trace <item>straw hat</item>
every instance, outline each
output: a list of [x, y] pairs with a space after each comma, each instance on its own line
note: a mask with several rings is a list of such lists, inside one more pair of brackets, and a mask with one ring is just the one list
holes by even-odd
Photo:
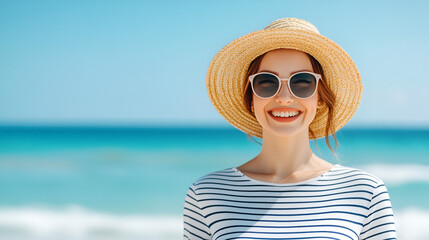
[[[336, 132], [345, 125], [357, 111], [362, 94], [362, 85], [361, 78], [356, 66], [350, 56], [337, 44], [328, 38], [320, 34], [317, 28], [307, 21], [296, 18], [283, 18], [274, 21], [262, 30], [254, 31], [234, 40], [221, 49], [212, 60], [209, 66], [206, 79], [208, 94], [210, 100], [216, 109], [230, 124], [244, 132], [262, 139], [262, 128], [255, 116], [249, 113], [244, 105], [243, 98], [245, 84], [248, 80], [245, 76], [251, 62], [257, 57], [271, 50], [279, 48], [288, 48], [302, 51], [311, 55], [321, 64], [326, 79], [323, 79], [336, 96], [336, 101], [333, 111], [333, 122]], [[328, 108], [325, 103], [317, 112], [315, 117], [309, 127], [314, 132], [316, 139], [324, 136], [328, 115]], [[309, 140], [313, 138], [309, 134]]]

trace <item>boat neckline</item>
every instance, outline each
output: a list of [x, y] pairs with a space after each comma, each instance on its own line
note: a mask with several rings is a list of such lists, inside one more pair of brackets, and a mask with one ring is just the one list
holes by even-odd
[[319, 180], [320, 179], [328, 173], [335, 169], [335, 168], [340, 167], [340, 164], [335, 164], [334, 166], [329, 169], [329, 170], [318, 176], [313, 178], [298, 182], [292, 183], [278, 183], [263, 181], [252, 178], [246, 175], [239, 170], [235, 167], [232, 167], [232, 168], [235, 172], [239, 174], [244, 178], [250, 181], [255, 183], [268, 185], [285, 186], [290, 186], [303, 184]]

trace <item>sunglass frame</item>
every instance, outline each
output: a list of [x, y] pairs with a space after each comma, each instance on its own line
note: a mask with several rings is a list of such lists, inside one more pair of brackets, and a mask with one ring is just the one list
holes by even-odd
[[[301, 71], [303, 72], [297, 72], [293, 74], [288, 78], [280, 78], [276, 75], [270, 72], [259, 72], [249, 76], [249, 80], [251, 83], [251, 87], [254, 94], [260, 98], [264, 99], [268, 99], [273, 97], [277, 95], [281, 88], [282, 81], [287, 81], [287, 85], [290, 93], [295, 97], [299, 99], [307, 99], [312, 97], [316, 92], [318, 87], [318, 83], [321, 78], [321, 75], [317, 73], [305, 71]], [[291, 89], [289, 80], [295, 76], [296, 74], [307, 73], [313, 75], [316, 79], [316, 87], [312, 95], [308, 97], [304, 98], [299, 97], [295, 95]], [[262, 97], [257, 94], [254, 89], [253, 84], [253, 80], [256, 76], [262, 74], [269, 74], [275, 76], [276, 78], [280, 83], [276, 93], [269, 97]]]

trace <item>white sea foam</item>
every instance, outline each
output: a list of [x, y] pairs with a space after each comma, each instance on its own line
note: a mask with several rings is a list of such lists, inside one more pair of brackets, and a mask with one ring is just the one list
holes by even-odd
[[413, 164], [371, 164], [357, 167], [359, 168], [373, 174], [378, 177], [382, 179], [386, 184], [391, 185], [399, 185], [414, 182], [420, 182], [429, 183], [429, 165]]
[[182, 220], [180, 216], [144, 215], [118, 215], [96, 212], [74, 205], [61, 210], [52, 210], [44, 208], [0, 208], [0, 239], [42, 239], [46, 240], [57, 239], [71, 240], [108, 239], [144, 239], [153, 240], [176, 239], [180, 238], [182, 229]]
[[405, 210], [399, 211], [394, 212], [395, 221], [397, 227], [398, 239], [421, 240], [429, 240], [428, 222], [429, 224], [429, 210], [424, 210], [412, 207], [410, 207]]
[[[182, 239], [183, 228], [182, 216], [138, 215], [118, 215], [96, 212], [77, 206], [71, 206], [61, 210], [52, 210], [40, 208], [0, 208], [0, 239], [23, 240], [23, 239], [42, 240], [52, 240], [56, 239], [73, 240], [88, 240], [109, 239], [132, 240], [136, 239], [155, 240], [161, 240]], [[417, 240], [425, 240], [429, 239], [429, 233], [426, 226], [429, 221], [429, 210], [425, 210], [414, 208], [408, 208], [404, 210], [394, 212], [398, 235], [398, 239]]]

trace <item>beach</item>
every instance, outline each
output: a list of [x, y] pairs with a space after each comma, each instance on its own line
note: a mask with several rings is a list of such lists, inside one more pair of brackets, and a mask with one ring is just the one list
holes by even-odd
[[[188, 187], [198, 178], [209, 172], [240, 165], [259, 153], [260, 145], [250, 141], [244, 133], [232, 128], [140, 128], [27, 127], [1, 127], [0, 135], [0, 239], [9, 239], [151, 239], [156, 240], [181, 239], [183, 230], [182, 214], [185, 195]], [[310, 144], [314, 153], [330, 162], [363, 169], [381, 178], [387, 187], [392, 203], [399, 239], [423, 240], [429, 238], [423, 224], [429, 222], [429, 180], [427, 176], [429, 155], [429, 131], [405, 129], [349, 129], [345, 128], [336, 133], [339, 143], [337, 150], [339, 161], [333, 156], [323, 139], [318, 139], [319, 151], [312, 140]]]

